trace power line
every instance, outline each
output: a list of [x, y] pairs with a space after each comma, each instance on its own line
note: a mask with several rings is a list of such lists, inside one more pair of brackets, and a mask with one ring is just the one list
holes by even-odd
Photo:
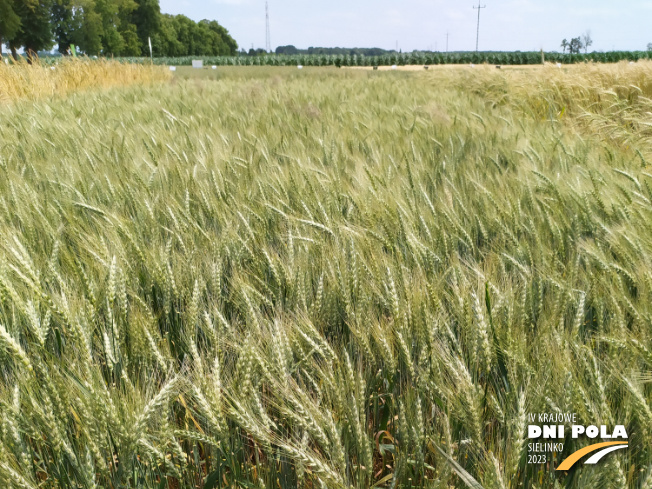
[[486, 8], [486, 5], [482, 6], [481, 5], [480, 0], [477, 7], [474, 6], [473, 8], [478, 10], [477, 32], [476, 37], [476, 52], [478, 52], [479, 40], [479, 35], [480, 15], [480, 10]]
[[271, 52], [271, 43], [270, 28], [269, 13], [269, 9], [268, 2], [267, 0], [265, 5], [266, 15], [266, 50], [268, 53]]

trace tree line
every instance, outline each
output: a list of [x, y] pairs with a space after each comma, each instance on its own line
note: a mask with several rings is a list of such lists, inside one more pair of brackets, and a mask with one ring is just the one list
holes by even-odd
[[4, 43], [15, 58], [22, 47], [28, 54], [51, 49], [56, 45], [61, 54], [68, 54], [72, 45], [82, 53], [89, 55], [120, 56], [146, 56], [150, 54], [148, 42], [151, 38], [153, 55], [158, 56], [203, 56], [234, 55], [237, 51], [237, 43], [217, 21], [204, 20], [196, 22], [183, 15], [161, 14], [159, 0], [0, 0], [0, 44]]
[[590, 31], [587, 32], [575, 38], [571, 38], [569, 42], [565, 37], [562, 41], [560, 47], [562, 48], [562, 52], [565, 53], [567, 49], [570, 54], [579, 54], [583, 48], [586, 54], [589, 48], [593, 43]]

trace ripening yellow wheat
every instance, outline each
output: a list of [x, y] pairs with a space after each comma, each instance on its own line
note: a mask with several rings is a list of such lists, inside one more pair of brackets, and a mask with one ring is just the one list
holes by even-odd
[[37, 61], [32, 65], [24, 61], [16, 63], [0, 63], [0, 103], [5, 103], [21, 99], [35, 99], [55, 96], [92, 88], [105, 88], [135, 84], [146, 84], [168, 80], [171, 74], [162, 67], [158, 66], [129, 64], [106, 60], [65, 59], [53, 66], [42, 64]]

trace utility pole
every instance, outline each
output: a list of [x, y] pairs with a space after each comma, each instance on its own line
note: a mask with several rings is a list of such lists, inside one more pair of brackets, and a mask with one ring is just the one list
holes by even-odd
[[482, 6], [479, 0], [478, 6], [476, 7], [474, 6], [473, 8], [478, 10], [477, 32], [476, 39], [476, 52], [478, 52], [479, 40], [479, 35], [480, 15], [480, 10], [486, 8], [486, 5]]
[[267, 0], [265, 5], [266, 13], [266, 50], [269, 54], [271, 51], [271, 39], [270, 32], [269, 11], [268, 2]]
[[449, 33], [447, 30], [446, 37], [446, 51], [448, 54], [449, 48]]

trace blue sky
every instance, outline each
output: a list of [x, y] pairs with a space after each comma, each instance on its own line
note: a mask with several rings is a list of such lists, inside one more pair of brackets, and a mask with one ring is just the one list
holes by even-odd
[[[405, 51], [416, 49], [438, 49], [442, 51], [446, 49], [446, 31], [450, 33], [449, 50], [475, 50], [477, 11], [472, 8], [474, 0], [359, 0], [295, 1], [269, 0], [272, 49], [279, 45], [293, 44], [301, 49], [311, 46], [370, 47], [395, 48], [397, 40], [399, 48]], [[589, 30], [594, 40], [593, 50], [644, 50], [652, 38], [652, 0], [482, 0], [488, 7], [481, 11], [480, 50], [558, 50], [562, 39], [577, 36]], [[162, 12], [177, 14], [182, 13], [195, 20], [215, 19], [227, 28], [240, 46], [247, 49], [265, 46], [265, 0], [160, 0]]]

